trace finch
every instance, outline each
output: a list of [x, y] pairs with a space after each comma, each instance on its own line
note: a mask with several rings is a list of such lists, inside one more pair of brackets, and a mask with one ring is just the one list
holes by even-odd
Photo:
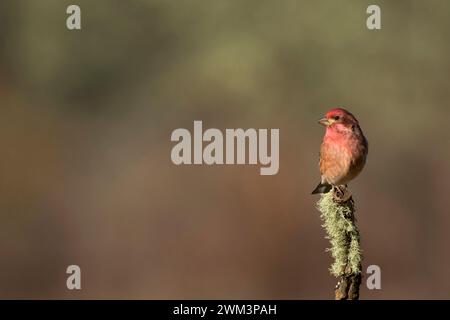
[[365, 164], [368, 152], [368, 143], [356, 119], [351, 113], [344, 109], [340, 108], [336, 108], [327, 112], [325, 116], [319, 120], [320, 124], [324, 125], [326, 129], [320, 151], [319, 167], [321, 175], [321, 180], [317, 187], [312, 191], [312, 194], [327, 193], [334, 187], [338, 187], [346, 184], [357, 176], [362, 170]]

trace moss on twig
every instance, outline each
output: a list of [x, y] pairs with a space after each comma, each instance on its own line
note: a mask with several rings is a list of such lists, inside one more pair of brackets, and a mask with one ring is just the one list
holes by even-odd
[[353, 200], [350, 199], [345, 202], [337, 202], [332, 191], [321, 196], [318, 204], [318, 208], [321, 213], [321, 218], [324, 222], [323, 226], [327, 233], [327, 237], [330, 241], [331, 247], [326, 251], [330, 251], [334, 261], [330, 269], [331, 274], [336, 277], [343, 276], [346, 272], [346, 270], [352, 274], [357, 274], [361, 273], [361, 268], [362, 254], [360, 246], [360, 238], [358, 229], [355, 222], [354, 213], [354, 207]]
[[336, 299], [358, 299], [359, 295], [359, 287], [361, 280], [361, 272], [362, 252], [360, 246], [360, 240], [359, 231], [356, 225], [356, 220], [354, 214], [355, 210], [354, 203], [351, 197], [345, 201], [341, 201], [335, 190], [333, 190], [321, 196], [317, 204], [318, 208], [321, 213], [321, 218], [323, 221], [323, 226], [327, 233], [327, 237], [330, 241], [331, 247], [326, 251], [330, 251], [334, 261], [330, 267], [330, 271], [333, 276], [342, 278], [336, 289]]

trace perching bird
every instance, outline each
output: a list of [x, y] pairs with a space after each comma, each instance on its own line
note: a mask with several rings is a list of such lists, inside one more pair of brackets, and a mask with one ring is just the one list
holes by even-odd
[[321, 181], [311, 194], [325, 193], [329, 192], [333, 187], [338, 187], [346, 184], [357, 176], [362, 170], [365, 164], [368, 151], [368, 143], [356, 119], [351, 113], [344, 109], [340, 108], [336, 108], [327, 112], [324, 118], [319, 120], [319, 123], [327, 127], [320, 150], [320, 156], [319, 167], [321, 175]]

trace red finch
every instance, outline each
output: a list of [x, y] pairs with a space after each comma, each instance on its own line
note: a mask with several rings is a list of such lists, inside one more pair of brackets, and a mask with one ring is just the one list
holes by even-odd
[[329, 111], [323, 118], [319, 120], [319, 123], [327, 127], [320, 150], [320, 158], [319, 165], [321, 176], [321, 181], [311, 194], [325, 193], [329, 192], [333, 187], [338, 187], [346, 184], [357, 176], [362, 170], [365, 164], [368, 151], [368, 143], [356, 119], [351, 113], [344, 109], [340, 108], [336, 108]]

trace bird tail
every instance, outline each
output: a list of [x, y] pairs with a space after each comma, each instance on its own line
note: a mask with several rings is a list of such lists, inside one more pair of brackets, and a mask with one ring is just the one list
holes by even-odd
[[317, 194], [328, 193], [332, 188], [333, 187], [329, 184], [325, 183], [320, 182], [317, 187], [313, 190], [311, 194]]

